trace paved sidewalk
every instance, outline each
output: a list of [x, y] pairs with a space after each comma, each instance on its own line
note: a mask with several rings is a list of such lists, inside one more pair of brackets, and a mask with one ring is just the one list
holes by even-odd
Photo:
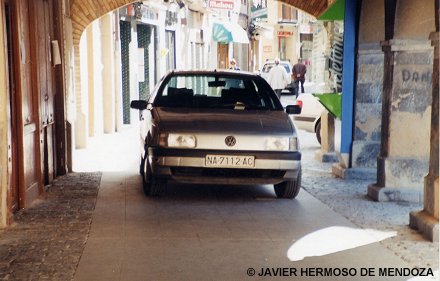
[[35, 203], [33, 207], [17, 212], [14, 217], [14, 224], [6, 229], [0, 231], [0, 280], [26, 281], [31, 280], [72, 280], [87, 240], [89, 232], [101, 177], [101, 173], [74, 173], [56, 179], [49, 188], [44, 198]]
[[[256, 193], [263, 195], [255, 204], [244, 191], [232, 192], [222, 201], [207, 202], [210, 209], [214, 203], [217, 213], [225, 201], [230, 206], [219, 214], [228, 215], [229, 210], [250, 209], [244, 215], [229, 221], [231, 232], [238, 225], [239, 232], [232, 232], [234, 239], [218, 238], [225, 233], [223, 228], [207, 228], [197, 234], [199, 238], [184, 237], [176, 240], [175, 234], [192, 235], [191, 227], [202, 221], [178, 225], [154, 223], [147, 228], [140, 223], [153, 222], [148, 213], [154, 210], [169, 218], [175, 210], [182, 211], [176, 219], [184, 217], [202, 219], [197, 212], [191, 213], [192, 208], [205, 210], [205, 206], [198, 201], [190, 208], [187, 195], [180, 189], [172, 187], [172, 195], [165, 199], [153, 200], [142, 195], [139, 186], [139, 178], [136, 174], [136, 159], [129, 163], [120, 163], [120, 157], [132, 152], [123, 149], [119, 144], [129, 139], [132, 143], [123, 147], [129, 150], [136, 149], [136, 131], [126, 131], [115, 136], [103, 136], [90, 143], [90, 150], [81, 151], [76, 163], [88, 164], [86, 171], [104, 170], [103, 179], [101, 173], [89, 172], [74, 173], [56, 179], [44, 198], [28, 209], [19, 211], [14, 217], [15, 223], [9, 228], [0, 231], [0, 280], [72, 280], [77, 273], [75, 280], [159, 280], [160, 278], [147, 279], [145, 272], [160, 274], [161, 267], [165, 273], [172, 274], [171, 267], [185, 274], [185, 265], [194, 266], [197, 260], [201, 268], [207, 269], [212, 280], [221, 280], [216, 273], [224, 266], [231, 266], [227, 276], [239, 278], [246, 266], [269, 265], [281, 267], [292, 265], [280, 251], [292, 244], [292, 237], [305, 237], [316, 229], [321, 229], [334, 235], [332, 226], [350, 227], [354, 234], [366, 234], [370, 228], [385, 235], [394, 231], [397, 235], [382, 241], [334, 254], [317, 257], [311, 257], [299, 262], [295, 266], [333, 267], [342, 266], [385, 266], [428, 267], [438, 271], [438, 243], [427, 242], [419, 234], [408, 227], [408, 211], [421, 209], [420, 205], [397, 203], [380, 203], [369, 200], [365, 195], [368, 181], [341, 180], [332, 176], [328, 165], [311, 160], [317, 145], [303, 139], [314, 138], [313, 134], [301, 132], [302, 144], [308, 142], [312, 145], [302, 146], [304, 165], [303, 189], [298, 200], [269, 200], [264, 198], [271, 196], [264, 187]], [[269, 209], [277, 208], [284, 213], [285, 224], [278, 226], [271, 224], [271, 215], [257, 209], [264, 205]], [[107, 271], [105, 260], [101, 262], [102, 269], [93, 268], [94, 258], [100, 256], [120, 263], [115, 272]], [[124, 260], [132, 260], [125, 269], [138, 270], [137, 279], [123, 270]], [[269, 260], [258, 260], [257, 250], [266, 252]], [[142, 249], [146, 246], [157, 253], [158, 259], [151, 259], [150, 253]], [[288, 216], [300, 210], [308, 217], [298, 218]], [[131, 169], [129, 174], [112, 173], [119, 169]], [[255, 210], [259, 211], [261, 218], [248, 217]], [[296, 229], [304, 218], [304, 225], [299, 234]], [[223, 256], [226, 250], [239, 260]], [[119, 241], [108, 248], [101, 247], [112, 241]], [[193, 189], [209, 197], [203, 189]], [[212, 237], [208, 240], [200, 239], [203, 235]], [[114, 137], [112, 142], [107, 143], [108, 137]], [[410, 280], [407, 276], [396, 280]], [[188, 278], [184, 280], [200, 280], [200, 278]], [[299, 280], [285, 277], [281, 280]], [[266, 225], [258, 224], [267, 219]], [[109, 224], [116, 229], [105, 228]], [[367, 280], [389, 280], [371, 278]], [[244, 224], [250, 229], [239, 227]], [[111, 240], [116, 234], [119, 239]], [[247, 252], [247, 246], [254, 250]], [[174, 253], [182, 253], [179, 258]], [[241, 238], [244, 244], [237, 243]], [[193, 276], [200, 277], [195, 271]], [[303, 212], [307, 207], [311, 211]], [[171, 280], [165, 277], [160, 280]], [[261, 280], [272, 280], [268, 277]]]

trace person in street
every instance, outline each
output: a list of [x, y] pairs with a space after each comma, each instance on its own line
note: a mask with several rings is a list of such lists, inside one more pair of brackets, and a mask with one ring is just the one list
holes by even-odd
[[299, 83], [301, 83], [301, 93], [304, 93], [304, 86], [306, 70], [306, 66], [302, 63], [302, 59], [300, 57], [298, 60], [298, 63], [293, 66], [292, 73], [293, 78], [295, 82], [296, 97], [298, 97], [299, 93]]
[[240, 69], [237, 64], [236, 60], [233, 58], [230, 60], [230, 65], [229, 69], [236, 70], [240, 70]]
[[272, 67], [269, 72], [268, 81], [270, 85], [275, 91], [275, 92], [279, 99], [281, 98], [281, 93], [283, 89], [284, 89], [289, 82], [289, 79], [288, 74], [286, 70], [280, 63], [279, 59], [278, 58], [274, 60], [275, 66]]

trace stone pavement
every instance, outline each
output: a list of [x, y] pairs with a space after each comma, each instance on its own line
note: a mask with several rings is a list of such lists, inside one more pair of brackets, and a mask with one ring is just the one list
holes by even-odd
[[0, 231], [0, 280], [72, 280], [78, 263], [82, 254], [89, 232], [101, 177], [101, 173], [72, 173], [58, 178], [49, 186], [44, 198], [35, 203], [31, 208], [18, 211], [14, 216], [14, 222], [12, 226]]
[[[48, 189], [44, 198], [28, 209], [17, 212], [14, 217], [14, 224], [9, 228], [0, 230], [0, 280], [72, 280], [88, 239], [102, 173], [80, 172], [57, 178]], [[326, 205], [349, 220], [360, 228], [384, 231], [396, 231], [397, 235], [380, 243], [412, 267], [429, 267], [438, 272], [439, 256], [439, 244], [426, 241], [415, 231], [408, 227], [409, 211], [422, 209], [422, 205], [401, 203], [371, 201], [366, 196], [366, 186], [372, 182], [355, 180], [342, 180], [332, 176], [329, 164], [313, 161], [314, 152], [318, 147], [318, 143], [313, 143], [315, 135], [301, 132], [300, 134], [303, 156], [303, 188]], [[118, 161], [110, 161], [109, 155], [117, 154], [107, 147], [103, 159], [111, 165], [105, 168], [113, 171]], [[116, 137], [118, 144], [122, 141], [122, 134]], [[111, 145], [111, 149], [115, 149], [119, 146]], [[104, 147], [103, 143], [100, 139], [99, 144]], [[100, 163], [99, 167], [103, 169], [104, 165]], [[129, 137], [136, 140], [130, 133]], [[95, 170], [94, 166], [89, 170]]]
[[386, 247], [413, 267], [427, 267], [432, 268], [438, 271], [439, 267], [439, 243], [433, 243], [425, 239], [415, 230], [409, 228], [409, 213], [412, 211], [418, 211], [423, 209], [423, 204], [404, 202], [377, 202], [370, 199], [367, 195], [367, 188], [369, 184], [373, 183], [372, 180], [341, 179], [332, 175], [331, 168], [332, 163], [321, 163], [317, 161], [313, 161], [315, 152], [319, 148], [318, 144], [313, 135], [300, 131], [303, 143], [307, 144], [301, 147], [303, 157], [303, 171], [302, 188], [336, 212], [343, 216], [359, 227], [365, 229], [374, 229], [382, 231], [395, 231], [397, 235], [389, 239], [379, 242]]

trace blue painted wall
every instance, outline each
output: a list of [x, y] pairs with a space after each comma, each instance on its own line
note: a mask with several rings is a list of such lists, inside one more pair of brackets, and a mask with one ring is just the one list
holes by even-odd
[[358, 27], [358, 9], [359, 1], [345, 1], [344, 32], [343, 62], [342, 99], [341, 145], [340, 150], [341, 153], [351, 153], [353, 134], [355, 94], [355, 78], [356, 46]]

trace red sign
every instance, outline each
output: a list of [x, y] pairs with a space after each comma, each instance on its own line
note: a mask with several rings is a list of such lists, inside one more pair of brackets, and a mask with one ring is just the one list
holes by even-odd
[[234, 8], [234, 1], [228, 0], [230, 1], [224, 0], [210, 0], [209, 3], [209, 8], [218, 9], [233, 10]]
[[279, 36], [277, 37], [288, 37], [293, 35], [293, 32], [291, 31], [278, 31], [277, 35]]

